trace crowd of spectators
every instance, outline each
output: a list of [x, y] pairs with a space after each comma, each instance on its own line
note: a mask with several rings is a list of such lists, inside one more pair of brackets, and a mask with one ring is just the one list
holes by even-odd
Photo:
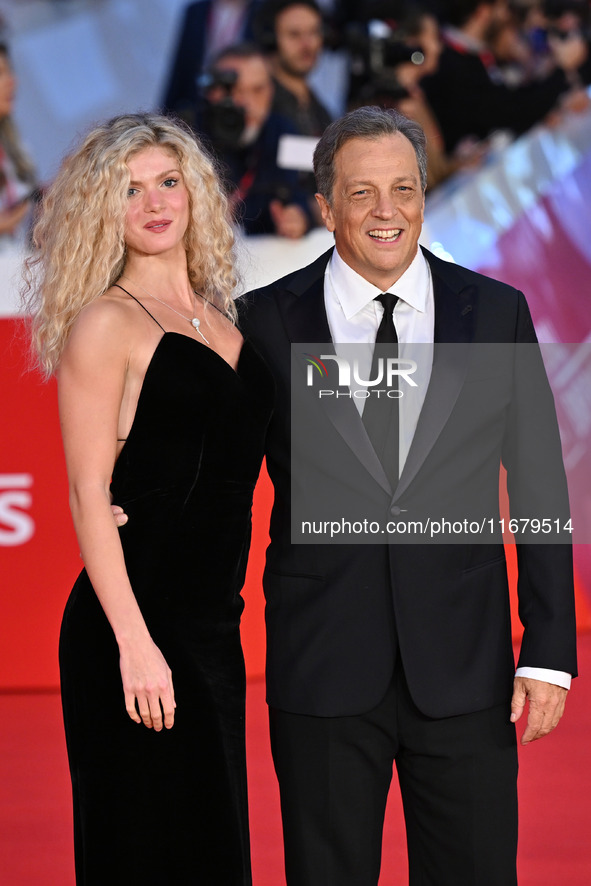
[[319, 137], [331, 118], [323, 91], [314, 92], [308, 81], [323, 53], [339, 52], [347, 57], [347, 109], [366, 104], [394, 106], [423, 125], [428, 141], [428, 185], [431, 190], [453, 173], [485, 163], [491, 145], [519, 136], [539, 121], [553, 122], [557, 115], [587, 107], [591, 69], [589, 6], [585, 0], [368, 0], [363, 4], [342, 0], [320, 4], [313, 0], [200, 0], [187, 6], [163, 99], [164, 110], [184, 117], [212, 146], [224, 165], [231, 194], [247, 233], [274, 233], [296, 238], [320, 222], [313, 197], [315, 188], [312, 172], [285, 168], [277, 158], [284, 135]]
[[[310, 78], [324, 61], [339, 57], [347, 81], [338, 92], [346, 97], [340, 112], [369, 103], [395, 107], [421, 124], [427, 135], [429, 192], [456, 172], [479, 167], [496, 146], [520, 135], [539, 122], [549, 123], [587, 107], [591, 80], [591, 7], [588, 0], [367, 0], [363, 4], [349, 0], [198, 0], [183, 7], [158, 109], [184, 119], [208, 142], [220, 161], [238, 218], [247, 234], [272, 233], [296, 239], [321, 222], [314, 195], [310, 140], [318, 139], [335, 113], [334, 82]], [[23, 232], [36, 191], [35, 173], [21, 145], [11, 115], [15, 84], [7, 46], [0, 44], [0, 244]], [[300, 144], [301, 163], [293, 160]], [[282, 149], [289, 139], [289, 155]]]

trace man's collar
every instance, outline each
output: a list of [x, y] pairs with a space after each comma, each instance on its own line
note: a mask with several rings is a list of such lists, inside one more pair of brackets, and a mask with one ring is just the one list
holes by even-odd
[[[369, 304], [383, 291], [366, 280], [350, 267], [339, 255], [335, 247], [327, 268], [333, 289], [339, 301], [345, 317], [349, 320]], [[427, 309], [427, 301], [430, 289], [430, 270], [422, 251], [418, 248], [415, 257], [407, 269], [389, 290], [394, 293], [402, 300], [418, 311], [423, 312]]]

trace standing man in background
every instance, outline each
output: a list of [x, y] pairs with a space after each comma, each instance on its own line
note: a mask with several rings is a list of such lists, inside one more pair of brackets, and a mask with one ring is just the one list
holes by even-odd
[[319, 137], [331, 120], [330, 114], [309, 85], [307, 79], [317, 64], [323, 48], [323, 24], [321, 11], [315, 0], [269, 0], [260, 9], [255, 29], [260, 44], [269, 54], [270, 66], [275, 85], [273, 110], [289, 118], [299, 134]]
[[[297, 134], [319, 138], [332, 120], [329, 112], [309, 85], [308, 78], [318, 63], [324, 42], [322, 13], [315, 0], [268, 0], [261, 8], [254, 27], [260, 44], [268, 54], [274, 85], [273, 111], [290, 120]], [[300, 171], [299, 182], [308, 195], [310, 210], [316, 224], [322, 226], [322, 221], [314, 196], [316, 189], [313, 172]]]

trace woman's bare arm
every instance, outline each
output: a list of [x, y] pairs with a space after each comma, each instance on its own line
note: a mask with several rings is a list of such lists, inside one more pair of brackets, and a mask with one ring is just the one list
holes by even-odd
[[171, 673], [163, 656], [152, 640], [134, 595], [125, 567], [123, 552], [110, 507], [109, 486], [116, 455], [119, 414], [127, 376], [133, 340], [125, 310], [115, 303], [108, 301], [89, 305], [78, 318], [60, 362], [58, 373], [59, 410], [69, 481], [71, 510], [81, 552], [90, 580], [114, 632], [120, 650], [120, 664], [127, 712], [132, 719], [159, 730], [172, 727], [174, 719], [174, 696]]

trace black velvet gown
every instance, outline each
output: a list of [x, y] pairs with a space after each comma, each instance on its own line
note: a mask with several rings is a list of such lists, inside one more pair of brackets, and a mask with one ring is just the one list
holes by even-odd
[[156, 732], [132, 721], [125, 710], [116, 640], [84, 570], [79, 576], [65, 609], [60, 640], [60, 663], [66, 736], [73, 788], [76, 871], [77, 886], [190, 886], [240, 886], [251, 883], [248, 829], [244, 729], [245, 674], [239, 635], [243, 583], [249, 544], [252, 494], [262, 460], [264, 436], [271, 409], [274, 384], [264, 364], [248, 341], [243, 345], [236, 373], [217, 353], [190, 337], [166, 331], [158, 345], [146, 373], [133, 425], [113, 472], [112, 501], [123, 506], [130, 519], [120, 531], [130, 581], [152, 637], [171, 668], [177, 706], [173, 729]]

